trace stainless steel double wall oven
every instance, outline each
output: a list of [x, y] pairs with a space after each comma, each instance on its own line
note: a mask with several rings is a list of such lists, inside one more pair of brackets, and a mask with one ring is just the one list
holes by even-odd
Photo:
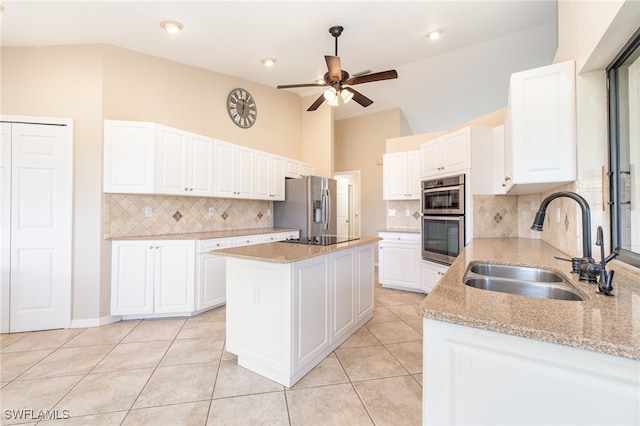
[[465, 174], [422, 181], [422, 227], [421, 231], [422, 243], [422, 259], [444, 264], [451, 264], [464, 246], [465, 236]]

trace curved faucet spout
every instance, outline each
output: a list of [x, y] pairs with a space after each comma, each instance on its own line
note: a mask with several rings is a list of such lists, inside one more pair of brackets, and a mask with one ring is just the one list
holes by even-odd
[[543, 200], [536, 215], [533, 223], [530, 229], [537, 231], [542, 231], [547, 207], [550, 202], [559, 197], [565, 197], [573, 199], [580, 205], [582, 212], [582, 228], [583, 258], [592, 259], [591, 238], [590, 208], [586, 200], [578, 194], [572, 192], [562, 191], [550, 195]]

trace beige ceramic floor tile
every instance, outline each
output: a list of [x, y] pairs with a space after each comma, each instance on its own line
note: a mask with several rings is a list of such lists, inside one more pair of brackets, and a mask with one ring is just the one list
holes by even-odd
[[332, 353], [322, 361], [291, 388], [292, 389], [296, 389], [334, 384], [345, 383], [349, 382], [349, 378], [334, 353]]
[[420, 374], [416, 374], [412, 375], [414, 378], [420, 385], [421, 387], [423, 384], [423, 376], [421, 372]]
[[405, 321], [409, 326], [415, 330], [421, 335], [423, 334], [423, 319], [421, 318], [419, 319]]
[[59, 424], [61, 423], [65, 426], [120, 426], [128, 411], [120, 411], [117, 412], [93, 415], [74, 417], [69, 418], [62, 421], [58, 420], [44, 421], [39, 424], [45, 424], [49, 425], [54, 423]]
[[24, 337], [30, 333], [3, 333], [1, 334], [0, 335], [0, 349], [3, 349], [8, 346], [16, 342]]
[[209, 310], [189, 318], [189, 321], [222, 321], [226, 320], [226, 306], [223, 306]]
[[417, 305], [421, 304], [427, 296], [428, 295], [423, 293], [405, 292], [404, 297], [412, 303], [413, 303]]
[[377, 426], [413, 425], [418, 426], [422, 424], [422, 389], [412, 377], [404, 376], [354, 383], [354, 386], [371, 416]]
[[364, 326], [363, 326], [345, 341], [340, 347], [342, 348], [367, 346], [380, 345], [380, 341]]
[[211, 403], [207, 425], [236, 425], [240, 426], [251, 425], [289, 425], [289, 419], [284, 391], [219, 399], [214, 399]]
[[237, 355], [234, 354], [230, 352], [226, 351], [226, 349], [223, 350], [222, 359], [224, 361], [229, 361], [229, 360], [233, 361], [233, 360], [237, 361]]
[[422, 319], [418, 314], [417, 309], [417, 305], [413, 304], [404, 304], [402, 305], [393, 305], [387, 306], [387, 309], [399, 318], [406, 321]]
[[170, 318], [168, 319], [147, 319], [143, 321], [122, 340], [123, 343], [142, 342], [161, 340], [173, 340], [176, 336], [186, 321], [186, 318]]
[[82, 380], [55, 408], [68, 409], [72, 417], [84, 415], [105, 413], [130, 409], [154, 370], [149, 368], [123, 371], [91, 374], [85, 376]]
[[112, 371], [118, 371], [142, 368], [152, 368], [158, 366], [162, 358], [171, 344], [171, 340], [163, 340], [161, 341], [156, 341], [132, 343], [123, 343], [118, 345], [94, 368], [93, 373]]
[[385, 295], [376, 296], [375, 301], [376, 299], [376, 304], [381, 304], [385, 306], [402, 305], [407, 304], [408, 300], [401, 294], [383, 294]]
[[19, 352], [50, 349], [56, 349], [75, 337], [85, 329], [60, 329], [58, 330], [52, 330], [33, 332], [28, 333], [24, 337], [2, 349], [3, 352]]
[[178, 339], [199, 338], [207, 338], [213, 340], [222, 342], [225, 340], [226, 332], [226, 321], [194, 321], [188, 320], [180, 331], [177, 337]]
[[280, 391], [284, 390], [283, 386], [237, 365], [236, 361], [221, 361], [216, 381], [213, 399], [228, 397]]
[[139, 426], [152, 425], [156, 426], [193, 425], [204, 425], [206, 421], [210, 403], [210, 401], [195, 402], [138, 409], [134, 409], [129, 412], [121, 426]]
[[140, 321], [121, 321], [116, 323], [111, 324], [100, 327], [90, 328], [86, 329], [65, 344], [65, 347], [92, 346], [112, 344], [117, 344], [129, 333], [137, 326]]
[[422, 372], [423, 360], [423, 347], [422, 342], [406, 342], [394, 344], [387, 344], [385, 346], [393, 355], [411, 374], [420, 373]]
[[113, 349], [114, 345], [103, 345], [101, 346], [79, 347], [63, 348], [56, 350], [47, 357], [35, 365], [21, 376], [21, 379], [30, 379], [71, 375], [87, 374]]
[[52, 350], [44, 350], [40, 351], [18, 352], [0, 353], [0, 381], [11, 381], [30, 368], [52, 352]]
[[135, 403], [134, 408], [139, 408], [198, 401], [211, 399], [217, 371], [217, 363], [200, 363], [174, 366], [158, 367], [146, 385]]
[[422, 336], [416, 331], [404, 322], [400, 321], [390, 322], [367, 324], [367, 328], [384, 344], [414, 341], [422, 341]]
[[200, 339], [175, 339], [159, 365], [163, 365], [161, 366], [209, 362], [217, 361], [221, 359], [224, 342], [219, 342], [205, 338]]
[[382, 346], [369, 346], [371, 347], [337, 349], [335, 352], [345, 370], [352, 381], [364, 380], [403, 375], [409, 374], [394, 357]]
[[291, 423], [293, 425], [363, 425], [372, 424], [371, 420], [351, 384], [340, 384], [328, 386], [286, 391], [286, 395]]
[[375, 306], [374, 313], [373, 317], [367, 324], [382, 322], [399, 321], [399, 318], [397, 317], [390, 311], [386, 307], [380, 306]]
[[53, 409], [57, 402], [82, 379], [82, 376], [67, 376], [52, 378], [33, 380], [15, 380], [0, 390], [0, 399], [3, 411], [3, 424], [10, 424], [19, 422], [10, 412], [8, 419], [5, 409], [14, 410], [24, 409], [41, 410]]

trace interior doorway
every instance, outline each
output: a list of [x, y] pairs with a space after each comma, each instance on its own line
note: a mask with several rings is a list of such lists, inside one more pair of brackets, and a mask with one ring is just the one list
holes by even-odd
[[[338, 214], [338, 226], [340, 226], [340, 220], [346, 221], [346, 226], [341, 229], [348, 235], [360, 237], [361, 233], [360, 211], [361, 207], [361, 172], [358, 170], [355, 171], [347, 171], [334, 173], [334, 177], [339, 183], [342, 182], [345, 184], [344, 189], [344, 196], [341, 190], [338, 190], [337, 204]], [[346, 217], [342, 220], [340, 211]]]

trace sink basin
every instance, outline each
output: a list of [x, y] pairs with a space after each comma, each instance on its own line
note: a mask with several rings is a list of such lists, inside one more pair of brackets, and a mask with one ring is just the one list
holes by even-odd
[[486, 262], [471, 262], [462, 278], [465, 285], [485, 290], [538, 298], [574, 301], [581, 301], [585, 299], [581, 293], [569, 283], [567, 279], [557, 272], [548, 269], [514, 265], [497, 264]]

